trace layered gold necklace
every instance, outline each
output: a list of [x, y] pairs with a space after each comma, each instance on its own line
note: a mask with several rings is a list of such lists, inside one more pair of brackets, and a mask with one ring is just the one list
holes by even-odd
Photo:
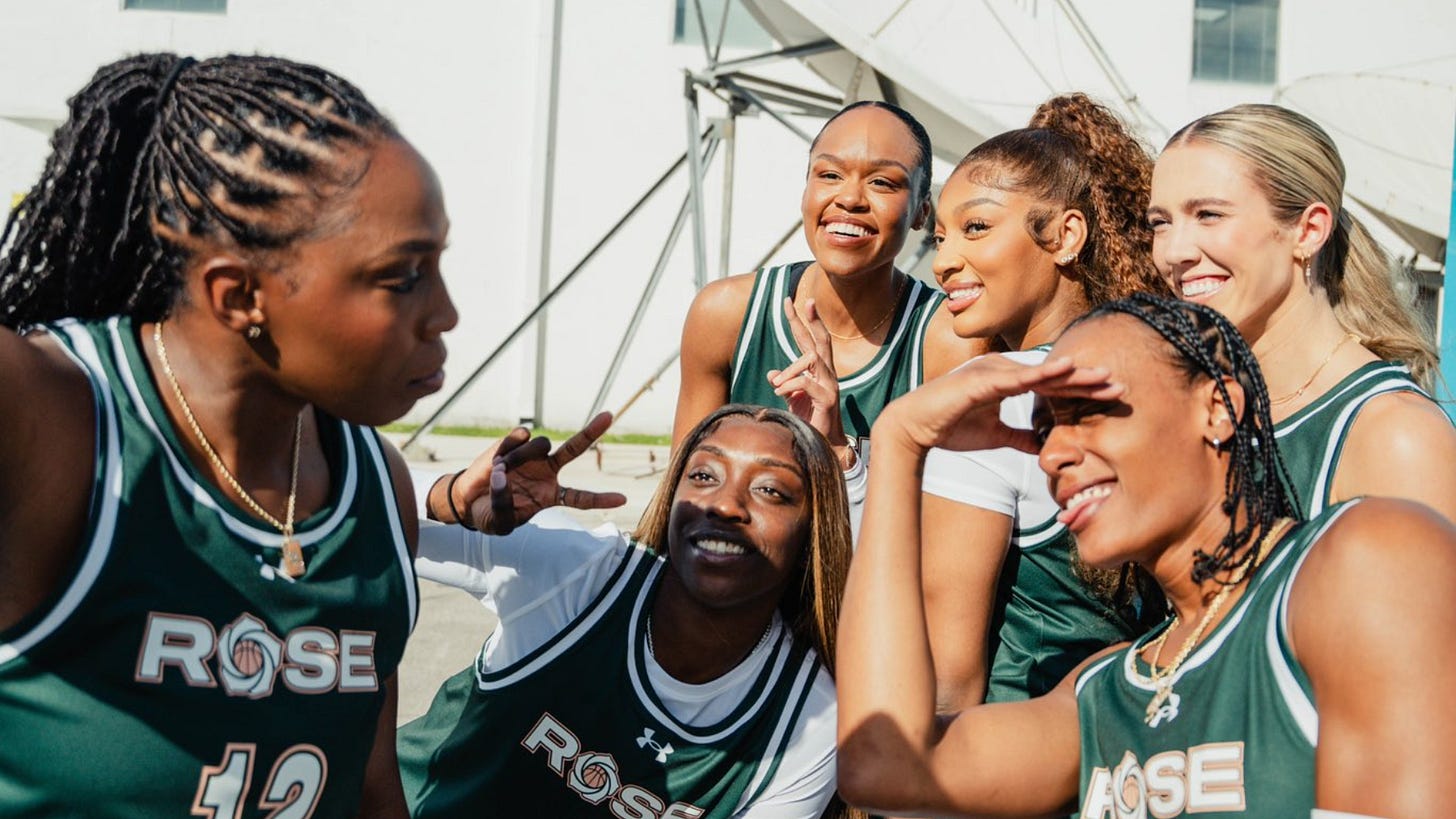
[[306, 569], [301, 546], [294, 536], [294, 522], [301, 443], [303, 412], [299, 413], [295, 425], [290, 484], [284, 520], [280, 521], [261, 506], [242, 486], [217, 453], [203, 432], [182, 392], [180, 385], [170, 365], [163, 339], [163, 320], [155, 324], [153, 337], [159, 360], [185, 418], [200, 446], [212, 464], [236, 495], [252, 512], [282, 532], [281, 555], [278, 570], [292, 579], [302, 576]]
[[1163, 648], [1170, 634], [1178, 627], [1179, 619], [1176, 614], [1158, 639], [1144, 650], [1150, 650], [1154, 653], [1148, 662], [1149, 670], [1146, 680], [1154, 686], [1155, 692], [1146, 709], [1146, 721], [1152, 725], [1165, 701], [1172, 695], [1175, 674], [1198, 643], [1236, 586], [1240, 585], [1250, 571], [1258, 565], [1269, 549], [1278, 539], [1292, 522], [1290, 518], [1281, 518], [1273, 524], [1255, 547], [1255, 553], [1219, 591], [1190, 636], [1186, 638], [1178, 653], [1169, 665], [1160, 669], [1158, 665]]

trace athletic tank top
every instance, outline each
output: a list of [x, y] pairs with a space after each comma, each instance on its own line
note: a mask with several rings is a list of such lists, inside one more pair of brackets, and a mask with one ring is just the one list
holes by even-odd
[[131, 319], [115, 318], [102, 322], [62, 322], [48, 328], [88, 376], [93, 387], [97, 458], [87, 531], [73, 567], [47, 604], [0, 636], [0, 815], [8, 817], [151, 817], [201, 815], [224, 817], [354, 817], [384, 695], [382, 683], [395, 671], [415, 616], [416, 588], [392, 484], [376, 432], [318, 415], [333, 484], [327, 505], [296, 527], [308, 568], [296, 582], [277, 572], [281, 534], [251, 517], [196, 473], [165, 414]]
[[[860, 371], [839, 378], [841, 415], [846, 436], [860, 439], [862, 454], [875, 418], [891, 400], [913, 389], [923, 381], [922, 350], [927, 323], [944, 298], [944, 294], [912, 278], [902, 291], [890, 320], [890, 332], [880, 350]], [[802, 354], [794, 340], [783, 311], [783, 299], [794, 294], [809, 261], [760, 269], [757, 274], [732, 361], [729, 401], [784, 408], [787, 403], [775, 393], [766, 378], [767, 371], [784, 369]]]
[[639, 546], [630, 543], [604, 588], [561, 633], [515, 664], [488, 671], [483, 650], [475, 664], [445, 682], [426, 715], [399, 730], [399, 757], [407, 800], [414, 817], [693, 817], [730, 817], [752, 801], [771, 781], [820, 667], [817, 657], [783, 629], [749, 696], [718, 724], [694, 728], [670, 716], [648, 684], [646, 622], [665, 562]]
[[1310, 519], [1329, 506], [1334, 478], [1345, 441], [1361, 408], [1373, 397], [1392, 392], [1414, 392], [1427, 395], [1411, 378], [1407, 369], [1400, 364], [1378, 361], [1368, 363], [1353, 372], [1312, 403], [1276, 425], [1276, 440], [1292, 484], [1290, 491], [1306, 517]]
[[1026, 700], [1049, 692], [1086, 658], [1112, 644], [1129, 640], [1146, 631], [1150, 623], [1139, 621], [1143, 616], [1162, 618], [1162, 602], [1121, 611], [1095, 593], [1079, 575], [1075, 558], [1076, 546], [1071, 532], [1053, 518], [1042, 522], [1017, 521], [999, 581], [995, 611], [990, 633], [990, 666], [986, 702]]
[[1318, 718], [1308, 677], [1294, 658], [1288, 632], [1288, 600], [1293, 582], [1312, 545], [1351, 504], [1336, 505], [1317, 518], [1293, 528], [1274, 549], [1234, 607], [1174, 674], [1172, 695], [1150, 719], [1145, 712], [1156, 690], [1147, 680], [1149, 668], [1137, 652], [1164, 629], [1151, 632], [1128, 649], [1103, 658], [1084, 671], [1076, 683], [1081, 742], [1081, 817], [1167, 817], [1197, 814], [1212, 817], [1305, 817], [1314, 806], [1314, 749], [1318, 732]]

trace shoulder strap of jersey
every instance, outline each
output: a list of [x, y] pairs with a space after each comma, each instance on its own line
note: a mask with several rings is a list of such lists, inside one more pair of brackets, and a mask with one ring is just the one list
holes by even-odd
[[776, 283], [787, 266], [781, 265], [762, 268], [756, 273], [748, 305], [745, 311], [731, 365], [731, 375], [729, 383], [729, 393], [737, 385], [743, 365], [756, 335], [769, 329], [761, 326], [771, 318], [771, 314], [765, 312], [765, 306], [772, 310], [771, 297]]

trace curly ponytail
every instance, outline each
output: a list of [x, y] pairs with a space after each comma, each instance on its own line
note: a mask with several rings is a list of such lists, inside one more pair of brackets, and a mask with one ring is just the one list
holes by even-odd
[[1362, 225], [1342, 207], [1346, 171], [1335, 143], [1321, 127], [1306, 116], [1273, 104], [1245, 104], [1202, 117], [1181, 129], [1170, 138], [1168, 147], [1199, 141], [1224, 148], [1249, 164], [1253, 179], [1268, 200], [1277, 221], [1287, 226], [1296, 223], [1309, 205], [1319, 201], [1327, 205], [1338, 219], [1333, 232], [1314, 258], [1311, 273], [1314, 281], [1323, 288], [1341, 326], [1360, 337], [1362, 344], [1382, 359], [1402, 362], [1409, 367], [1415, 380], [1429, 391], [1438, 368], [1438, 355], [1430, 336], [1408, 302], [1400, 297], [1395, 286], [1400, 274]]
[[1115, 113], [1079, 92], [1052, 97], [1036, 109], [1027, 127], [1000, 134], [979, 145], [962, 159], [954, 173], [964, 172], [978, 181], [1032, 196], [1043, 204], [1033, 209], [1026, 228], [1042, 247], [1055, 247], [1055, 240], [1043, 235], [1047, 226], [1063, 209], [1078, 208], [1088, 220], [1088, 236], [1074, 265], [1090, 307], [1137, 292], [1168, 294], [1168, 285], [1157, 273], [1151, 257], [1151, 234], [1145, 219], [1153, 163], [1148, 151]]

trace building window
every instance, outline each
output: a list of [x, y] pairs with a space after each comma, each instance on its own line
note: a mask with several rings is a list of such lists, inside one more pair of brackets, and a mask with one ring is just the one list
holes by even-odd
[[123, 10], [145, 10], [218, 14], [225, 14], [227, 9], [227, 0], [123, 0]]
[[703, 41], [695, 4], [701, 2], [702, 20], [709, 34], [708, 39], [710, 44], [717, 43], [719, 26], [724, 20], [723, 14], [724, 4], [729, 4], [722, 44], [725, 48], [763, 51], [773, 48], [773, 41], [741, 3], [736, 0], [674, 0], [673, 44], [699, 45]]
[[1200, 80], [1270, 84], [1276, 83], [1279, 0], [1195, 0], [1192, 79]]

